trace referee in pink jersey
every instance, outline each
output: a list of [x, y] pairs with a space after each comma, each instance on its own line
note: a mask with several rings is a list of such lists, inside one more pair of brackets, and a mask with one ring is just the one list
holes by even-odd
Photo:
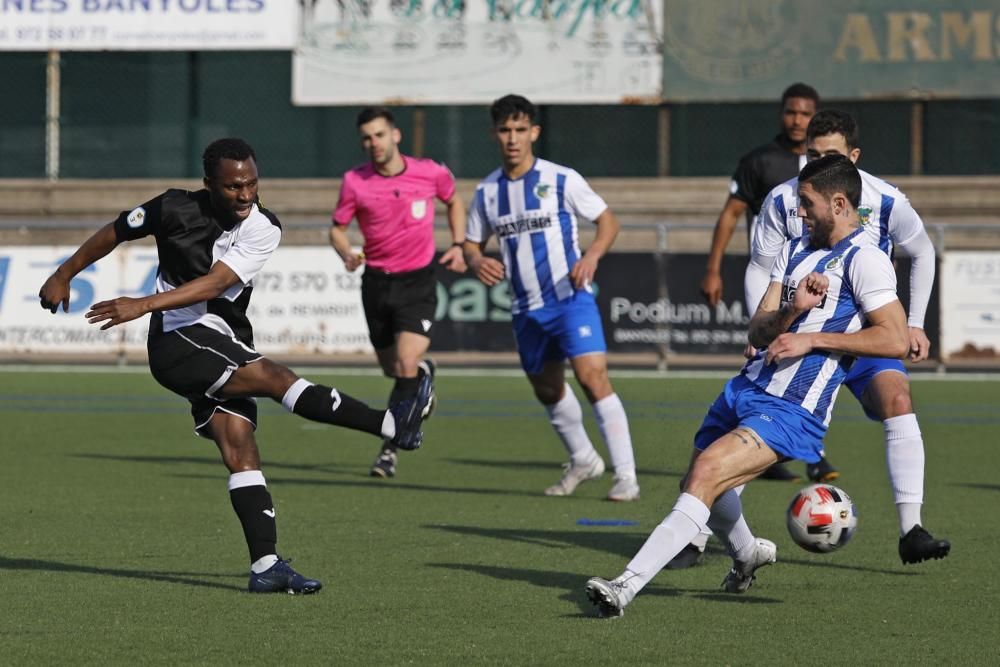
[[[362, 109], [356, 120], [362, 148], [370, 161], [345, 172], [330, 232], [330, 242], [349, 272], [366, 263], [362, 281], [362, 299], [371, 340], [384, 374], [395, 380], [389, 399], [390, 404], [415, 394], [421, 373], [434, 374], [434, 363], [423, 357], [428, 350], [437, 302], [433, 260], [435, 252], [433, 229], [435, 197], [445, 203], [453, 242], [438, 262], [458, 274], [466, 271], [462, 248], [465, 232], [465, 206], [456, 191], [454, 178], [448, 168], [436, 162], [403, 155], [398, 148], [402, 136], [389, 109], [379, 107]], [[370, 473], [374, 477], [394, 477], [397, 461], [396, 447], [386, 439]], [[362, 254], [354, 252], [345, 229], [356, 217], [365, 242]]]

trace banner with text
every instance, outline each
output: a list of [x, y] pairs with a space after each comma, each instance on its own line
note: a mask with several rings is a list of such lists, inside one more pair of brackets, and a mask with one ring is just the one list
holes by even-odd
[[995, 360], [1000, 353], [1000, 252], [950, 251], [944, 257], [941, 264], [941, 351], [944, 358], [963, 359], [987, 358]]
[[[122, 296], [139, 297], [153, 292], [158, 261], [155, 248], [147, 246], [120, 246], [115, 252], [79, 274], [71, 283], [70, 311], [53, 314], [39, 306], [38, 290], [46, 279], [64, 259], [73, 253], [74, 247], [0, 247], [0, 352], [23, 354], [48, 353], [84, 353], [107, 354], [144, 352], [149, 316], [105, 331], [87, 322], [84, 315], [93, 303]], [[280, 247], [257, 278], [248, 312], [254, 331], [255, 348], [264, 353], [310, 355], [371, 351], [360, 295], [360, 272], [348, 274], [329, 248], [321, 247]]]
[[315, 0], [305, 3], [302, 40], [293, 58], [293, 102], [298, 105], [401, 104], [486, 104], [513, 90], [541, 103], [583, 103], [660, 102], [662, 13], [659, 0], [435, 0]]
[[664, 33], [663, 94], [667, 102], [777, 100], [786, 86], [798, 80], [815, 85], [824, 98], [990, 97], [1000, 94], [1000, 79], [995, 75], [1000, 56], [1000, 0], [839, 0], [664, 0]]
[[0, 51], [89, 50], [239, 50], [294, 49], [299, 35], [299, 5], [291, 0], [2, 0], [0, 4]]

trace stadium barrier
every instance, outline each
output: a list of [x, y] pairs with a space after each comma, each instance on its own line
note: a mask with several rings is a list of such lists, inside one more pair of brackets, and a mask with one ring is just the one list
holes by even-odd
[[[746, 343], [747, 312], [742, 289], [745, 255], [727, 254], [723, 264], [724, 296], [719, 306], [708, 308], [699, 292], [706, 254], [673, 250], [674, 237], [698, 229], [704, 236], [710, 226], [661, 224], [624, 227], [622, 236], [652, 235], [643, 252], [613, 252], [602, 260], [594, 283], [610, 353], [634, 360], [638, 365], [734, 365]], [[44, 361], [58, 358], [140, 360], [144, 357], [146, 326], [144, 319], [103, 332], [82, 318], [89, 304], [121, 295], [139, 296], [153, 289], [157, 259], [153, 245], [131, 243], [74, 278], [70, 312], [53, 315], [39, 308], [36, 292], [44, 280], [76, 246], [54, 245], [0, 246], [0, 359], [20, 361]], [[360, 273], [348, 273], [325, 245], [288, 245], [280, 247], [258, 278], [250, 308], [257, 346], [265, 353], [316, 363], [340, 361], [347, 355], [371, 356], [360, 298]], [[937, 363], [951, 367], [995, 366], [1000, 342], [1000, 301], [995, 296], [1000, 278], [1000, 250], [951, 250], [946, 244], [953, 234], [965, 239], [968, 234], [994, 240], [1000, 237], [1000, 225], [928, 225], [939, 251], [939, 266], [925, 325]], [[440, 269], [433, 349], [442, 353], [499, 355], [509, 362], [515, 349], [510, 327], [510, 300], [504, 283], [487, 289], [470, 274], [458, 275]], [[909, 260], [902, 256], [896, 262], [902, 302], [908, 302]]]

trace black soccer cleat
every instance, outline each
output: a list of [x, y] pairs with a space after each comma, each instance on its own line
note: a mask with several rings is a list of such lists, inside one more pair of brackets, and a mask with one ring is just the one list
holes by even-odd
[[898, 551], [903, 564], [912, 564], [931, 559], [940, 559], [948, 556], [951, 546], [949, 541], [936, 539], [922, 527], [918, 524], [911, 529], [904, 537], [900, 538]]
[[390, 478], [395, 476], [395, 470], [398, 459], [395, 449], [387, 442], [381, 450], [370, 470], [370, 476], [378, 478]]
[[389, 409], [395, 420], [396, 433], [391, 442], [399, 449], [408, 450], [418, 449], [422, 443], [423, 435], [421, 428], [424, 413], [429, 407], [433, 395], [431, 375], [424, 373], [419, 376], [417, 391], [415, 395], [411, 397], [390, 405]]
[[800, 476], [794, 473], [781, 463], [775, 463], [766, 469], [759, 477], [761, 479], [780, 481], [796, 481], [800, 479]]
[[832, 482], [840, 477], [840, 473], [825, 457], [821, 457], [817, 463], [812, 464], [806, 463], [806, 469], [807, 475], [811, 481], [818, 483], [828, 483]]
[[317, 592], [322, 588], [322, 583], [317, 580], [309, 579], [301, 575], [291, 568], [289, 560], [284, 560], [279, 558], [278, 562], [264, 572], [257, 574], [251, 572], [248, 584], [248, 591], [252, 593], [267, 593], [310, 594]]

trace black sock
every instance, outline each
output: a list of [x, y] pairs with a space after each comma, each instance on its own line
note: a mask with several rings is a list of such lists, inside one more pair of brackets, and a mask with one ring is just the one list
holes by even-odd
[[389, 400], [390, 405], [411, 397], [416, 394], [419, 382], [419, 377], [407, 378], [397, 377], [390, 395]]
[[321, 385], [312, 385], [302, 390], [292, 409], [294, 413], [311, 420], [363, 431], [381, 437], [385, 414], [385, 410], [374, 410], [362, 402], [335, 389]]
[[273, 503], [265, 485], [253, 485], [230, 490], [230, 494], [232, 505], [242, 525], [249, 551], [251, 564], [263, 557], [272, 554], [277, 554], [276, 547], [277, 539]]

